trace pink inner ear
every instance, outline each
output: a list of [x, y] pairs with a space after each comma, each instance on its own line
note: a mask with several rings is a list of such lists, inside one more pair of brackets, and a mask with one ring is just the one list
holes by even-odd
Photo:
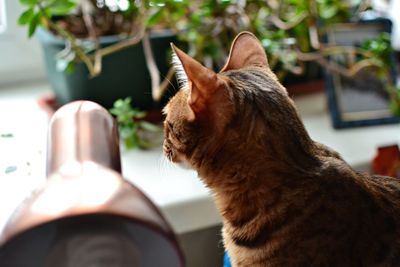
[[188, 102], [188, 104], [191, 106], [192, 110], [194, 106], [199, 97], [200, 97], [199, 93], [200, 92], [196, 89], [193, 90], [193, 83], [190, 81], [189, 80], [187, 87], [189, 89]]
[[248, 32], [242, 32], [237, 35], [232, 44], [229, 56], [226, 64], [221, 70], [221, 72], [248, 67], [254, 66], [255, 67], [268, 67], [268, 62], [267, 57], [265, 51], [260, 42], [252, 33]]

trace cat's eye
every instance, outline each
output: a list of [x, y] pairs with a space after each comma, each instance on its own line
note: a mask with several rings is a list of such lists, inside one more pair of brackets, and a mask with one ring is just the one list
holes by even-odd
[[164, 120], [164, 125], [165, 137], [168, 138], [170, 137], [170, 133], [172, 132], [172, 126], [173, 126], [171, 122], [165, 121]]
[[171, 122], [167, 121], [166, 124], [168, 128], [172, 130], [173, 128], [173, 124]]

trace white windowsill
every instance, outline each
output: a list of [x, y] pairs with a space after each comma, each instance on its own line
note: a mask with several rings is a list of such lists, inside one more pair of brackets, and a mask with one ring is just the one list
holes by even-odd
[[[0, 134], [13, 133], [14, 137], [10, 138], [0, 138], [0, 231], [16, 206], [35, 188], [45, 180], [45, 156], [47, 115], [39, 109], [35, 100], [41, 95], [50, 93], [49, 86], [45, 83], [40, 83], [0, 90]], [[172, 226], [176, 233], [180, 234], [212, 226], [220, 223], [220, 218], [214, 206], [209, 192], [200, 181], [194, 171], [184, 170], [168, 162], [162, 154], [161, 149], [147, 151], [136, 151], [122, 152], [123, 175], [146, 193], [160, 208]], [[356, 166], [367, 163], [372, 159], [377, 146], [392, 143], [400, 144], [400, 124], [349, 129], [337, 131], [332, 129], [328, 115], [324, 108], [324, 99], [322, 94], [297, 99], [296, 102], [305, 124], [312, 138], [331, 147], [339, 152], [351, 165]], [[17, 170], [5, 175], [5, 168], [12, 165], [17, 166]]]

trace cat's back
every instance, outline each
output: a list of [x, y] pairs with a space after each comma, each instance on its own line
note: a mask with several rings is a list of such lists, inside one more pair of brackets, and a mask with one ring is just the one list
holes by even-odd
[[[331, 253], [330, 257], [334, 260], [332, 266], [400, 266], [399, 260], [400, 256], [400, 180], [393, 177], [373, 176], [355, 171], [340, 159], [334, 159], [330, 158], [320, 175], [321, 182], [319, 185], [321, 189], [321, 194], [319, 210], [315, 218], [316, 222], [310, 224], [311, 230], [318, 239], [318, 229], [326, 229], [324, 242]], [[334, 253], [341, 253], [340, 257], [344, 264], [336, 262]], [[317, 247], [319, 242], [314, 242]]]
[[[372, 176], [365, 174], [361, 174], [363, 180], [367, 189], [378, 201], [382, 207], [390, 211], [395, 210], [400, 210], [400, 179], [392, 177], [387, 176], [373, 175]], [[400, 213], [396, 215], [400, 216]]]
[[388, 176], [370, 175], [367, 173], [357, 171], [350, 167], [344, 160], [335, 158], [329, 158], [325, 165], [319, 173], [318, 178], [320, 181], [319, 185], [329, 198], [327, 200], [338, 207], [349, 208], [344, 202], [348, 202], [356, 209], [361, 209], [370, 214], [379, 213], [388, 214], [400, 223], [400, 179]]
[[[294, 177], [305, 182], [297, 183], [295, 189], [290, 185], [290, 190], [281, 189], [280, 200], [274, 207], [269, 207], [265, 212], [264, 216], [273, 225], [267, 228], [266, 243], [259, 247], [244, 246], [240, 244], [233, 245], [234, 241], [228, 236], [228, 247], [238, 255], [247, 255], [241, 266], [314, 266], [337, 266], [346, 267], [365, 266], [369, 267], [382, 266], [389, 267], [400, 266], [400, 182], [395, 178], [379, 176], [370, 176], [355, 171], [340, 158], [332, 158], [330, 154], [327, 160], [315, 169], [311, 170], [311, 175], [307, 177]], [[248, 229], [255, 228], [249, 224]], [[287, 191], [291, 195], [284, 195]]]

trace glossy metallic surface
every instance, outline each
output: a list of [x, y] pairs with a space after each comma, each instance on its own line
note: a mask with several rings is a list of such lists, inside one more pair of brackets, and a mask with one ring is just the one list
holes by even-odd
[[[115, 243], [118, 236], [127, 236], [124, 245], [132, 241], [140, 252], [136, 255], [147, 255], [149, 249], [162, 248], [160, 253], [169, 254], [151, 258], [142, 259], [143, 264], [137, 266], [153, 266], [157, 260], [170, 259], [161, 266], [183, 266], [183, 258], [173, 233], [168, 224], [159, 211], [142, 192], [122, 178], [119, 147], [118, 132], [115, 122], [105, 109], [92, 102], [86, 101], [80, 101], [65, 105], [53, 115], [49, 128], [47, 167], [48, 181], [23, 203], [9, 220], [7, 225], [0, 237], [0, 266], [14, 266], [19, 259], [13, 253], [17, 250], [23, 254], [22, 247], [31, 252], [33, 245], [38, 251], [35, 255], [30, 255], [36, 259], [42, 254], [43, 259], [35, 264], [31, 262], [29, 266], [39, 266], [45, 262], [47, 267], [58, 265], [47, 263], [59, 258], [57, 253], [67, 258], [61, 261], [72, 260], [72, 254], [64, 255], [62, 249], [53, 253], [49, 248], [67, 246], [68, 242], [75, 242], [89, 233], [82, 230], [78, 233], [68, 228], [89, 229], [79, 223], [90, 219], [94, 223], [93, 228], [97, 226], [97, 221], [102, 221], [110, 236], [115, 231], [115, 239], [106, 239]], [[103, 230], [95, 232], [98, 237], [92, 239], [104, 242], [101, 237]], [[39, 234], [43, 240], [37, 240], [31, 237]], [[105, 216], [108, 218], [96, 220], [97, 216]], [[123, 228], [128, 234], [120, 234]], [[139, 243], [137, 236], [142, 237]], [[145, 240], [151, 236], [151, 240]], [[86, 245], [82, 249], [88, 249]], [[123, 247], [129, 248], [128, 244]], [[106, 255], [117, 255], [110, 253]], [[24, 262], [19, 264], [25, 266]]]
[[76, 102], [64, 106], [57, 111], [52, 118], [50, 123], [49, 132], [47, 160], [47, 177], [63, 168], [63, 164], [69, 164], [72, 162], [81, 162], [90, 161], [121, 173], [121, 168], [117, 128], [112, 117], [100, 106], [92, 102], [87, 101], [85, 102]]

